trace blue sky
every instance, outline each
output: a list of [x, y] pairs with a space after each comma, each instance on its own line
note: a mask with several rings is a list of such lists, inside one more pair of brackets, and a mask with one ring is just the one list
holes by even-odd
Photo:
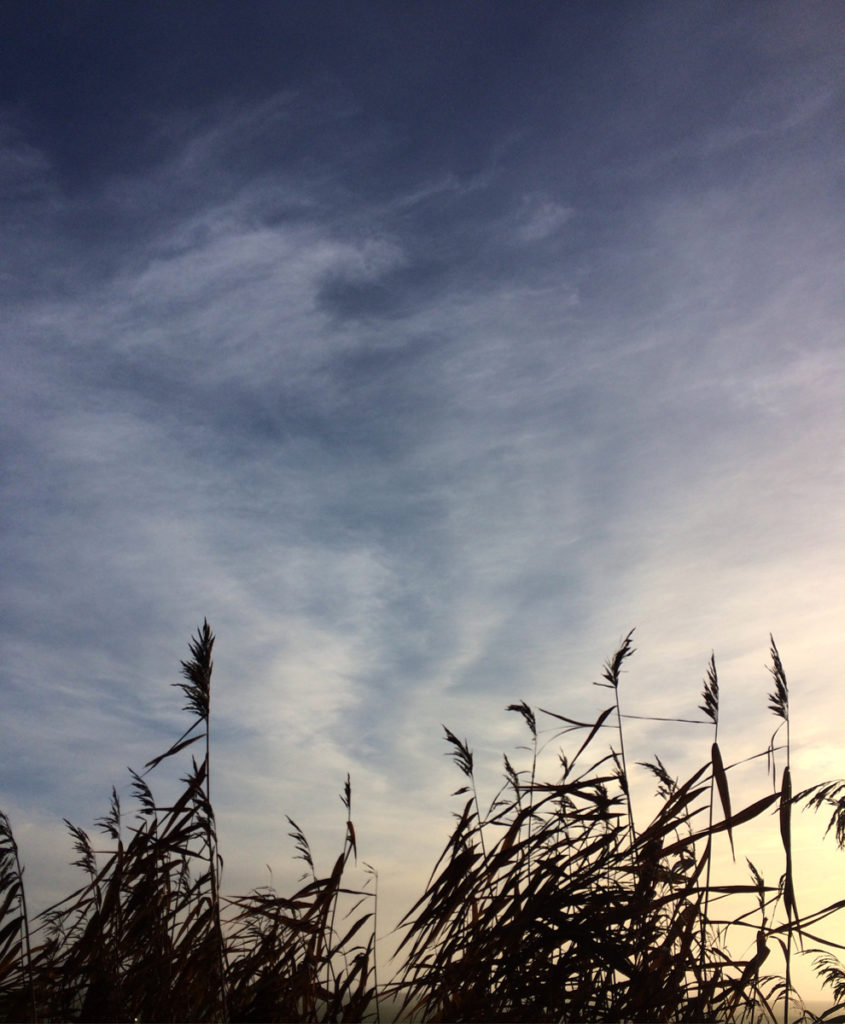
[[[339, 791], [349, 770], [360, 844], [397, 916], [419, 892], [448, 829], [454, 774], [443, 752], [441, 721], [471, 740], [491, 796], [502, 752], [525, 740], [505, 705], [520, 699], [564, 713], [599, 713], [604, 696], [590, 685], [624, 633], [638, 627], [623, 700], [631, 713], [691, 714], [713, 649], [724, 693], [723, 746], [731, 760], [765, 746], [773, 726], [766, 712], [768, 635], [774, 632], [793, 688], [796, 786], [843, 775], [841, 683], [845, 405], [843, 343], [845, 8], [831, 4], [305, 3], [119, 4], [7, 3], [0, 10], [0, 228], [2, 319], [2, 724], [0, 804], [11, 816], [34, 888], [57, 897], [72, 855], [60, 818], [87, 825], [104, 811], [112, 781], [128, 796], [126, 765], [139, 767], [182, 731], [175, 682], [189, 636], [206, 615], [218, 635], [213, 706], [215, 794], [229, 892], [296, 875], [283, 817], [290, 813], [330, 858], [343, 839]], [[679, 775], [708, 757], [708, 736], [639, 724], [631, 732], [634, 759], [660, 757]], [[814, 866], [821, 829], [811, 821], [804, 854]], [[768, 785], [761, 767], [748, 793]]]

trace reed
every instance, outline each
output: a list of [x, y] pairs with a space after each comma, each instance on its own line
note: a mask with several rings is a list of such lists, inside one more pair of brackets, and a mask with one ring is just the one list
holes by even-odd
[[[358, 854], [349, 775], [340, 793], [344, 816], [340, 853], [322, 873], [303, 830], [288, 818], [295, 853], [306, 870], [295, 893], [281, 896], [271, 885], [230, 897], [221, 895], [221, 861], [210, 786], [212, 633], [206, 621], [191, 639], [179, 684], [191, 723], [167, 749], [131, 775], [133, 808], [128, 820], [114, 788], [107, 812], [94, 823], [100, 839], [67, 821], [80, 881], [78, 889], [31, 921], [27, 912], [21, 861], [8, 817], [0, 811], [0, 1020], [377, 1021], [391, 1008], [405, 1019], [425, 1021], [776, 1021], [777, 1001], [802, 1008], [792, 985], [791, 963], [796, 947], [808, 941], [819, 979], [833, 991], [834, 1007], [819, 1018], [805, 1010], [804, 1020], [845, 1021], [845, 969], [817, 927], [845, 907], [845, 898], [800, 917], [794, 888], [791, 816], [793, 805], [830, 813], [827, 829], [845, 847], [845, 781], [829, 781], [792, 794], [787, 676], [773, 640], [771, 709], [780, 722], [764, 752], [770, 764], [784, 751], [787, 764], [773, 790], [736, 811], [719, 742], [719, 687], [714, 656], [707, 668], [698, 723], [713, 730], [709, 759], [683, 783], [674, 778], [659, 756], [639, 764], [656, 780], [657, 810], [649, 823], [635, 822], [624, 736], [625, 720], [620, 695], [622, 665], [633, 653], [631, 633], [604, 666], [602, 686], [612, 690], [613, 701], [594, 720], [581, 721], [519, 701], [506, 709], [520, 715], [528, 731], [527, 766], [519, 769], [505, 754], [503, 784], [486, 809], [480, 800], [469, 743], [446, 728], [447, 749], [462, 777], [454, 826], [419, 898], [402, 919], [394, 977], [381, 985], [376, 971], [377, 871], [363, 863], [369, 882], [359, 889], [346, 880]], [[738, 833], [776, 807], [785, 860], [783, 878], [771, 886], [749, 859], [750, 883], [728, 885], [714, 880], [713, 841], [724, 832], [733, 854]], [[180, 791], [171, 804], [160, 804], [153, 793], [153, 778], [177, 762], [183, 765]], [[783, 951], [783, 974], [763, 974], [773, 948]], [[755, 939], [749, 958], [735, 956], [750, 928]], [[558, 743], [552, 778], [541, 769]]]
[[[646, 827], [635, 827], [623, 733], [625, 716], [620, 709], [620, 668], [632, 652], [630, 633], [604, 668], [602, 685], [613, 691], [613, 703], [590, 723], [540, 709], [559, 728], [554, 738], [583, 734], [574, 757], [560, 752], [561, 774], [551, 782], [536, 781], [536, 756], [529, 772], [520, 772], [505, 758], [505, 785], [483, 816], [475, 789], [462, 811], [422, 895], [403, 920], [402, 961], [395, 986], [406, 1019], [534, 1021], [752, 1021], [762, 1016], [775, 1022], [776, 1002], [783, 1000], [785, 1021], [795, 996], [790, 975], [792, 940], [844, 907], [839, 900], [802, 919], [797, 915], [789, 824], [792, 805], [801, 798], [816, 807], [834, 807], [830, 825], [845, 840], [845, 784], [829, 783], [793, 797], [788, 762], [780, 787], [736, 811], [732, 806], [728, 774], [718, 742], [719, 692], [714, 656], [708, 667], [701, 708], [714, 731], [709, 761], [682, 784], [673, 779], [659, 758], [643, 766], [657, 778], [661, 807]], [[777, 805], [787, 868], [778, 885], [768, 885], [750, 861], [751, 884], [719, 884], [711, 877], [713, 840], [724, 831], [734, 854], [735, 834]], [[840, 1003], [845, 995], [845, 974], [829, 947], [817, 951], [817, 968]], [[788, 690], [783, 665], [772, 640], [774, 695], [769, 697], [788, 732]], [[773, 941], [784, 950], [784, 976], [762, 974]], [[755, 929], [754, 953], [747, 959], [735, 957], [746, 929]], [[726, 918], [724, 908], [750, 898], [751, 907]], [[617, 743], [606, 744], [604, 732], [612, 715]], [[775, 757], [777, 732], [763, 754]], [[825, 1019], [845, 1018], [841, 1005]], [[775, 920], [781, 904], [787, 920]]]
[[34, 1019], [36, 1012], [30, 929], [21, 861], [8, 816], [0, 810], [0, 1016], [4, 1019], [23, 1019], [27, 1014]]

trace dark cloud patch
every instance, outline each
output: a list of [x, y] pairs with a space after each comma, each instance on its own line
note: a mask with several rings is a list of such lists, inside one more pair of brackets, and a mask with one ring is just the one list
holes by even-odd
[[333, 275], [321, 284], [317, 297], [318, 306], [338, 321], [396, 320], [441, 292], [450, 272], [445, 264], [431, 262], [427, 264], [420, 261], [412, 265], [394, 269], [372, 281], [355, 280], [341, 275]]

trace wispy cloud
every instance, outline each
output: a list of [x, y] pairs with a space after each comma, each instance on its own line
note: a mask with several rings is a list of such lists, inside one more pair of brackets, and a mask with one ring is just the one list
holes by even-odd
[[[834, 640], [842, 610], [842, 216], [824, 121], [833, 90], [808, 71], [791, 93], [755, 48], [754, 82], [714, 111], [663, 89], [652, 102], [650, 71], [631, 72], [632, 96], [593, 121], [606, 68], [580, 120], [565, 96], [554, 110], [538, 102], [526, 124], [503, 118], [472, 161], [461, 147], [413, 162], [414, 124], [373, 114], [337, 83], [305, 84], [152, 117], [143, 163], [83, 184], [68, 179], [19, 113], [0, 137], [0, 173], [11, 212], [0, 228], [7, 259], [3, 272], [4, 588], [4, 794], [26, 836], [44, 837], [43, 806], [84, 822], [100, 813], [111, 781], [155, 754], [179, 719], [174, 683], [188, 634], [206, 614], [218, 633], [214, 714], [216, 798], [231, 885], [256, 885], [266, 860], [282, 863], [285, 812], [327, 836], [336, 822], [334, 794], [351, 771], [367, 860], [383, 858], [397, 894], [421, 883], [417, 870], [449, 825], [443, 800], [454, 785], [439, 743], [441, 721], [469, 737], [490, 780], [504, 745], [524, 740], [504, 705], [518, 699], [577, 715], [597, 712], [603, 695], [590, 685], [619, 636], [640, 627], [625, 700], [659, 714], [692, 710], [711, 648], [723, 653], [723, 690], [742, 724], [763, 710], [768, 631], [774, 631], [802, 693], [821, 709], [797, 748], [824, 745], [823, 715], [836, 709]], [[706, 750], [646, 725], [634, 730], [635, 758], [671, 747], [679, 774]], [[696, 60], [666, 73], [691, 89], [709, 89], [716, 71], [697, 50]], [[643, 24], [634, 17], [613, 41], [620, 53], [650, 53]], [[568, 165], [551, 127], [558, 118], [576, 150]], [[28, 854], [44, 880], [56, 865], [45, 852]], [[753, 741], [744, 725], [733, 732], [739, 751]]]

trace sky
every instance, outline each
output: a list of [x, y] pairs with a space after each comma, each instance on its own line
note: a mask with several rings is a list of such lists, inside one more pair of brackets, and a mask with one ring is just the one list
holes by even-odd
[[[178, 665], [204, 616], [217, 634], [212, 702], [213, 790], [228, 893], [298, 880], [285, 814], [296, 819], [327, 866], [343, 845], [344, 813], [337, 797], [349, 772], [360, 855], [377, 869], [386, 922], [394, 923], [419, 895], [450, 828], [459, 778], [444, 753], [443, 722], [474, 748], [482, 794], [495, 794], [503, 751], [516, 761], [526, 730], [505, 705], [517, 701], [574, 716], [599, 714], [608, 694], [591, 685], [628, 630], [637, 630], [620, 697], [628, 713], [694, 717], [709, 656], [715, 651], [722, 693], [721, 745], [727, 762], [764, 749], [776, 724], [767, 709], [769, 633], [774, 634], [791, 685], [794, 786], [844, 777], [841, 639], [845, 622], [845, 46], [845, 7], [835, 4], [432, 2], [166, 4], [17, 1], [0, 5], [0, 375], [2, 548], [0, 806], [12, 819], [36, 910], [77, 884], [63, 816], [86, 828], [105, 811], [113, 782], [131, 811], [128, 766], [139, 768], [183, 731]], [[660, 759], [682, 777], [709, 757], [708, 729], [630, 721], [628, 760]], [[798, 906], [839, 898], [845, 856], [821, 841], [825, 820], [800, 816]], [[770, 791], [764, 760], [734, 777], [749, 800]], [[779, 866], [774, 822], [746, 853]], [[643, 771], [633, 783], [645, 802], [653, 786]]]

